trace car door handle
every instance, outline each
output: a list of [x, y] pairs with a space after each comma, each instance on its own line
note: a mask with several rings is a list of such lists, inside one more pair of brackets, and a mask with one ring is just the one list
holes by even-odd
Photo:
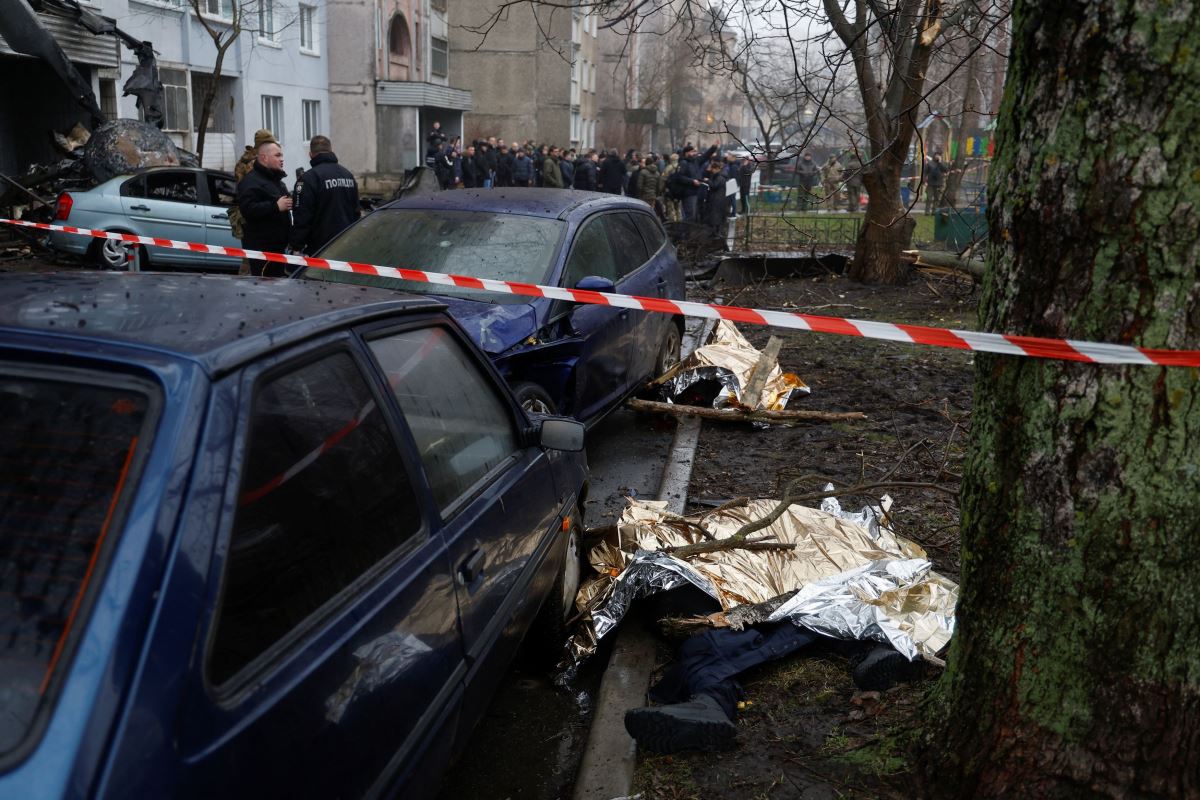
[[474, 582], [480, 575], [483, 569], [485, 555], [483, 549], [475, 549], [459, 567], [459, 578], [462, 585], [468, 586]]
[[210, 219], [219, 220], [228, 220], [228, 215], [224, 214], [212, 214]]
[[147, 206], [138, 204], [139, 205], [134, 205], [130, 206], [130, 210], [145, 211], [149, 211], [151, 207]]

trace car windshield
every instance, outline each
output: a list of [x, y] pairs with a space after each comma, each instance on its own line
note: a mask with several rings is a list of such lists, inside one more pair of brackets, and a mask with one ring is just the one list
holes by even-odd
[[[319, 253], [322, 258], [482, 278], [529, 283], [545, 283], [551, 270], [564, 223], [554, 219], [484, 212], [413, 209], [379, 209], [333, 241]], [[373, 285], [405, 291], [467, 298], [492, 303], [527, 303], [529, 298], [407, 280], [308, 268], [304, 277], [340, 282]]]
[[0, 710], [0, 760], [18, 750], [56, 694], [57, 678], [67, 672], [73, 643], [84, 626], [90, 586], [98, 585], [107, 542], [115, 538], [123, 500], [132, 490], [131, 468], [147, 425], [149, 398], [137, 390], [31, 377], [0, 364]]

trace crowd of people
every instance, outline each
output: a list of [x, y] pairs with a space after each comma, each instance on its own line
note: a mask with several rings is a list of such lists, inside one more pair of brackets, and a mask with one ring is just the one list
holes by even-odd
[[[722, 233], [727, 219], [746, 211], [755, 162], [749, 158], [739, 159], [730, 154], [720, 157], [718, 143], [701, 152], [691, 142], [671, 153], [641, 153], [631, 148], [623, 156], [616, 150], [562, 148], [554, 145], [536, 145], [530, 141], [509, 143], [495, 136], [476, 140], [464, 145], [460, 137], [447, 137], [436, 122], [426, 140], [425, 166], [433, 170], [442, 189], [512, 187], [566, 188], [625, 195], [643, 200], [666, 222], [688, 221], [707, 225]], [[736, 183], [737, 192], [727, 192], [728, 181]]]
[[[477, 139], [464, 148], [459, 137], [447, 138], [436, 121], [427, 138], [425, 165], [433, 170], [442, 189], [510, 187], [567, 188], [631, 196], [649, 204], [664, 222], [690, 222], [708, 226], [718, 235], [724, 235], [727, 220], [748, 212], [752, 176], [758, 165], [751, 157], [721, 156], [718, 142], [701, 153], [691, 142], [669, 154], [589, 149], [584, 152], [528, 142], [509, 144], [498, 138]], [[291, 192], [284, 184], [283, 149], [269, 130], [259, 130], [235, 169], [237, 206], [230, 215], [233, 231], [246, 248], [274, 252], [313, 253], [360, 216], [358, 185], [352, 173], [339, 164], [328, 137], [317, 135], [309, 143], [310, 168], [302, 173]], [[834, 153], [819, 167], [809, 151], [798, 159], [794, 173], [802, 208], [809, 209], [820, 200], [833, 207], [844, 201], [848, 212], [858, 212], [862, 187], [862, 162], [856, 151]], [[949, 169], [935, 153], [905, 187], [911, 192], [924, 192], [926, 214], [940, 203]], [[257, 275], [283, 275], [283, 264], [246, 259], [242, 271]], [[737, 190], [727, 191], [732, 180]]]

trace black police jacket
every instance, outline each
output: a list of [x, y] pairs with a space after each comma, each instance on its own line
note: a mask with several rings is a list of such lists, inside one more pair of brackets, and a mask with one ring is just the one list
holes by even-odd
[[290, 240], [292, 250], [313, 254], [344, 229], [360, 217], [358, 185], [351, 172], [339, 164], [335, 154], [327, 152], [318, 154], [310, 161], [311, 169], [306, 171], [296, 186], [293, 211], [293, 223]]

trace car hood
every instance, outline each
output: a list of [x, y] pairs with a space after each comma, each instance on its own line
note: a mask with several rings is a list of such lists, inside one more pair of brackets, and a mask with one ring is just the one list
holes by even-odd
[[461, 298], [438, 296], [448, 307], [449, 312], [462, 326], [480, 347], [490, 355], [497, 355], [504, 352], [534, 335], [537, 329], [537, 316], [535, 307], [531, 304], [494, 304]]

